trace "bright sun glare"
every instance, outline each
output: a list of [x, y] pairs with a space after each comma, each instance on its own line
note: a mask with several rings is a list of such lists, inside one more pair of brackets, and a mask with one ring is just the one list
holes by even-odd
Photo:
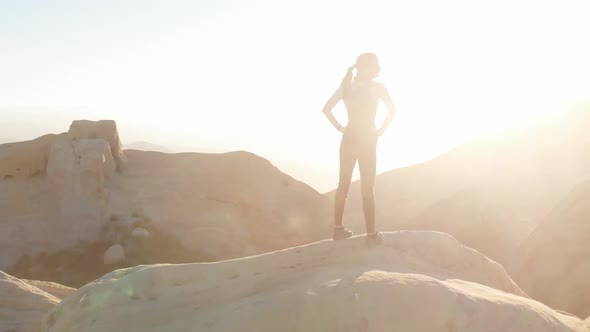
[[[449, 1], [370, 1], [363, 5], [331, 1], [287, 6], [265, 1], [197, 21], [176, 16], [177, 22], [163, 16], [156, 16], [162, 27], [144, 24], [153, 13], [146, 11], [112, 20], [107, 31], [80, 24], [77, 28], [87, 37], [83, 45], [70, 42], [57, 24], [49, 25], [46, 33], [63, 36], [63, 44], [44, 49], [31, 37], [32, 42], [51, 64], [26, 62], [29, 49], [7, 48], [11, 53], [0, 54], [10, 81], [3, 85], [2, 107], [28, 106], [82, 105], [83, 112], [62, 117], [115, 118], [128, 141], [147, 140], [179, 150], [250, 150], [276, 162], [297, 161], [317, 170], [331, 171], [329, 182], [334, 184], [336, 180], [338, 135], [321, 114], [321, 107], [337, 87], [346, 69], [362, 51], [377, 52], [383, 68], [381, 79], [388, 87], [397, 109], [397, 116], [379, 144], [379, 172], [426, 160], [461, 143], [505, 128], [524, 125], [545, 115], [565, 110], [567, 105], [589, 95], [590, 52], [585, 43], [590, 26], [586, 16], [590, 5], [585, 1], [544, 2], [502, 0], [491, 2], [453, 0]], [[342, 119], [344, 111], [341, 105], [335, 109], [336, 116]]]

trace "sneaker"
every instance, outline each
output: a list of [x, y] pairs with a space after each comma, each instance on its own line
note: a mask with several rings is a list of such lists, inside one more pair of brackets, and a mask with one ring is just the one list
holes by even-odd
[[336, 240], [341, 240], [349, 238], [353, 235], [353, 232], [349, 230], [344, 227], [335, 227], [334, 230], [333, 239]]
[[366, 240], [366, 245], [369, 247], [373, 247], [381, 245], [384, 241], [383, 235], [381, 233], [377, 232], [374, 233], [368, 234], [367, 233]]

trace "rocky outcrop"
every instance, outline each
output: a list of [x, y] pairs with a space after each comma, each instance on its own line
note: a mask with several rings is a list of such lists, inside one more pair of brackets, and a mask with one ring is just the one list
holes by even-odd
[[144, 228], [140, 227], [136, 227], [131, 233], [131, 237], [135, 238], [144, 239], [148, 239], [150, 235], [149, 231]]
[[57, 134], [48, 134], [29, 141], [0, 144], [0, 180], [17, 179], [27, 179], [33, 176], [45, 174], [51, 149], [53, 144], [56, 140], [65, 138], [74, 139], [79, 141], [87, 139], [101, 139], [107, 142], [117, 169], [122, 170], [126, 164], [126, 158], [122, 150], [122, 147], [115, 121], [111, 120], [92, 121], [86, 120], [73, 121], [67, 133]]
[[0, 271], [0, 331], [36, 332], [40, 331], [42, 321], [49, 310], [61, 301], [59, 299], [27, 283]]
[[85, 139], [81, 140], [66, 138], [55, 141], [52, 147], [47, 168], [47, 176], [51, 193], [52, 205], [55, 209], [55, 219], [68, 227], [74, 228], [74, 236], [79, 240], [91, 240], [97, 238], [98, 228], [103, 223], [109, 200], [109, 195], [106, 186], [112, 178], [115, 167], [108, 143], [101, 139]]
[[68, 134], [71, 138], [78, 139], [103, 139], [109, 144], [112, 156], [116, 164], [117, 170], [122, 170], [126, 165], [127, 160], [122, 150], [122, 146], [117, 127], [116, 122], [112, 120], [91, 121], [87, 120], [77, 120], [72, 122], [69, 129]]
[[[20, 277], [53, 281], [77, 287], [115, 268], [161, 262], [182, 263], [240, 257], [315, 241], [331, 236], [331, 205], [328, 199], [308, 186], [282, 173], [267, 160], [247, 152], [216, 154], [191, 153], [169, 154], [128, 150], [125, 172], [116, 172], [117, 166], [125, 156], [121, 154], [119, 135], [113, 121], [75, 121], [67, 134], [53, 140], [42, 176], [0, 182], [0, 267]], [[105, 252], [112, 246], [121, 246], [125, 254], [113, 260], [108, 254], [105, 265]]]
[[578, 318], [551, 310], [546, 306], [527, 298], [507, 275], [501, 266], [475, 251], [463, 246], [448, 235], [434, 232], [397, 232], [385, 235], [385, 245], [374, 248], [366, 248], [362, 237], [336, 242], [330, 240], [262, 255], [217, 263], [143, 266], [115, 271], [94, 282], [83, 287], [67, 298], [49, 314], [44, 326], [44, 332], [101, 331], [182, 331], [186, 330], [211, 331], [399, 331], [412, 332], [435, 331], [474, 332], [502, 331], [507, 332], [588, 332], [588, 327]]
[[[0, 181], [0, 250], [3, 254], [0, 258], [0, 268], [6, 269], [26, 255], [32, 256], [77, 246], [82, 241], [97, 241], [100, 227], [104, 223], [109, 202], [109, 192], [108, 187], [112, 180], [116, 165], [111, 153], [113, 149], [107, 141], [101, 138], [92, 139], [72, 138], [82, 133], [80, 124], [72, 124], [72, 134], [48, 135], [29, 142], [0, 145], [0, 157], [5, 156], [0, 167], [4, 167], [8, 170], [22, 164], [28, 164], [27, 171], [18, 173], [10, 172], [10, 180]], [[97, 131], [105, 137], [108, 131]], [[112, 135], [118, 137], [115, 126]], [[40, 176], [31, 177], [32, 172]]]
[[22, 142], [0, 144], [0, 181], [12, 179], [30, 179], [32, 176], [45, 174], [50, 152], [51, 146], [56, 139], [65, 136], [65, 134], [58, 135], [52, 134], [48, 134], [33, 140]]
[[45, 292], [52, 295], [61, 300], [76, 290], [75, 288], [68, 287], [54, 282], [48, 281], [30, 280], [24, 279], [20, 279], [24, 282], [32, 286], [36, 287]]
[[[101, 196], [92, 198], [81, 186], [71, 200], [65, 198], [64, 203], [77, 202], [67, 214], [62, 214], [61, 232], [70, 232], [55, 238], [70, 240], [69, 235], [87, 239], [86, 243], [63, 242], [70, 246], [58, 252], [48, 252], [46, 257], [37, 256], [16, 265], [19, 277], [50, 280], [77, 287], [102, 275], [104, 267], [112, 269], [135, 265], [162, 262], [179, 263], [217, 260], [245, 256], [302, 244], [330, 237], [332, 228], [331, 207], [329, 200], [308, 186], [282, 173], [267, 160], [247, 152], [216, 154], [187, 153], [171, 155], [160, 153], [127, 150], [129, 166], [124, 173], [115, 173], [111, 185], [106, 185], [108, 197], [105, 221], [99, 217]], [[124, 254], [113, 260], [105, 254], [112, 245], [122, 246]], [[70, 179], [78, 173], [79, 164], [67, 169], [71, 174], [62, 178]], [[86, 206], [77, 217], [75, 207]], [[83, 263], [78, 260], [86, 256]]]
[[564, 199], [559, 203], [522, 245], [518, 252], [522, 254], [522, 260], [518, 263], [519, 269], [515, 276], [531, 296], [557, 309], [566, 310], [582, 317], [590, 316], [590, 304], [588, 300], [587, 293], [590, 288], [590, 245], [590, 182], [585, 182], [577, 187]]

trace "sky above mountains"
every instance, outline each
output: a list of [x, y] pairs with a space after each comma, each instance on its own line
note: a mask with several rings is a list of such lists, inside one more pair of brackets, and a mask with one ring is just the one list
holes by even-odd
[[[0, 138], [30, 139], [51, 132], [66, 131], [72, 119], [115, 119], [124, 141], [146, 141], [178, 151], [215, 151], [248, 150], [314, 177], [322, 190], [337, 179], [338, 134], [320, 112], [321, 108], [359, 52], [376, 51], [383, 65], [381, 80], [388, 86], [399, 114], [379, 144], [379, 172], [426, 160], [460, 143], [505, 128], [521, 127], [534, 120], [561, 112], [590, 95], [590, 50], [587, 46], [590, 6], [587, 1], [424, 1], [295, 1], [113, 1], [88, 2], [70, 1], [0, 1]], [[341, 104], [335, 111], [344, 123], [344, 110]]]

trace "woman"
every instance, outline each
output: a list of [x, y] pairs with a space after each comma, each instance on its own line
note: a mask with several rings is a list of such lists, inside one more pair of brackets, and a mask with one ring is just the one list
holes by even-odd
[[[358, 160], [361, 179], [361, 187], [367, 235], [367, 244], [374, 245], [382, 243], [383, 239], [381, 234], [375, 230], [375, 203], [373, 190], [376, 172], [376, 148], [378, 137], [382, 135], [392, 120], [395, 114], [395, 108], [386, 87], [382, 84], [374, 81], [378, 76], [381, 69], [376, 55], [372, 53], [363, 53], [358, 57], [355, 65], [349, 68], [340, 86], [324, 106], [323, 112], [335, 128], [343, 133], [340, 148], [340, 169], [338, 186], [335, 197], [335, 225], [333, 237], [335, 241], [351, 237], [354, 233], [344, 227], [342, 221], [345, 204], [349, 189], [353, 171]], [[348, 114], [348, 125], [344, 127], [338, 123], [332, 112], [333, 108], [341, 99], [344, 103]], [[381, 127], [377, 128], [375, 124], [376, 115], [380, 99], [385, 103], [388, 113], [386, 119]], [[358, 70], [353, 79], [353, 69]]]

